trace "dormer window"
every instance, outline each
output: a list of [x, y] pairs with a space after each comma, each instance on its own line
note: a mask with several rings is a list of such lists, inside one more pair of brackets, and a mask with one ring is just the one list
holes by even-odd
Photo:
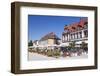
[[84, 24], [84, 28], [88, 28], [88, 23], [86, 21]]
[[72, 27], [72, 29], [75, 29], [75, 27]]

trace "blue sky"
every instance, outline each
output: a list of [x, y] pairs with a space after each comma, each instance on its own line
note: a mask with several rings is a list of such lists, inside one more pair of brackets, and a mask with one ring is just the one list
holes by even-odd
[[55, 32], [56, 35], [61, 38], [62, 34], [62, 33], [64, 30], [64, 26], [75, 22], [79, 22], [80, 18], [81, 18], [83, 17], [78, 17], [64, 16], [51, 16], [37, 15], [28, 15], [28, 40], [38, 40], [45, 35], [51, 32]]

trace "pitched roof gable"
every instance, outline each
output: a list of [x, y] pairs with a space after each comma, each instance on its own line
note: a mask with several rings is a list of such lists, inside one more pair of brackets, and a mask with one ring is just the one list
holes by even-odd
[[47, 34], [40, 39], [40, 41], [46, 40], [49, 39], [55, 39], [60, 40], [60, 38], [53, 32], [51, 32]]

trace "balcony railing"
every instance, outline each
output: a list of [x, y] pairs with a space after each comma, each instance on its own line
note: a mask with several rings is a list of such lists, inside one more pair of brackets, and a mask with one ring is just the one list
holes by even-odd
[[62, 42], [66, 42], [77, 41], [88, 40], [88, 37], [84, 37], [84, 38], [72, 39], [66, 40], [62, 40]]

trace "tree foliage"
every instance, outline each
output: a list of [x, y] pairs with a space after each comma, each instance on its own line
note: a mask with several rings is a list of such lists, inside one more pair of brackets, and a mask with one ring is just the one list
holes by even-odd
[[33, 43], [31, 39], [28, 43], [28, 46], [33, 46]]
[[84, 42], [82, 42], [81, 47], [83, 49], [87, 48], [87, 44]]
[[75, 48], [75, 42], [73, 42], [69, 44], [69, 47], [73, 49]]

